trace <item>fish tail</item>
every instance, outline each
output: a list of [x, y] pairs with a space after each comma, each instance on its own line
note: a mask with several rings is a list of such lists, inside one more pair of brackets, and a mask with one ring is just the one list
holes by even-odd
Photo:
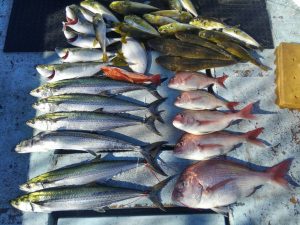
[[235, 111], [235, 108], [233, 108], [239, 105], [239, 102], [228, 102], [226, 105], [226, 107], [232, 111]]
[[167, 174], [162, 170], [158, 164], [155, 159], [160, 152], [163, 145], [167, 143], [168, 142], [156, 142], [142, 147], [141, 153], [144, 157], [146, 161], [149, 165], [152, 170], [164, 176], [167, 176]]
[[172, 180], [174, 176], [171, 176], [169, 177], [155, 185], [150, 189], [149, 194], [149, 199], [159, 208], [163, 211], [165, 211], [163, 204], [161, 202], [160, 193], [163, 188], [168, 184], [170, 180]]
[[259, 66], [263, 71], [267, 71], [271, 69], [267, 66], [262, 64], [261, 64]]
[[106, 52], [104, 54], [103, 52], [103, 57], [102, 58], [103, 62], [108, 62], [108, 56]]
[[293, 159], [291, 158], [289, 159], [287, 159], [280, 163], [270, 168], [266, 171], [270, 176], [272, 180], [273, 181], [278, 184], [285, 188], [289, 189], [288, 182], [285, 178], [285, 176], [289, 170], [290, 167]]
[[156, 134], [160, 136], [161, 136], [161, 134], [157, 129], [155, 125], [155, 118], [156, 120], [155, 116], [151, 115], [150, 117], [146, 118], [145, 122], [144, 122], [147, 128]]
[[268, 71], [270, 68], [267, 66], [263, 64], [258, 60], [256, 59], [254, 59], [250, 61], [252, 62], [252, 63], [260, 68], [264, 71]]
[[261, 141], [256, 138], [261, 134], [261, 132], [265, 129], [261, 127], [262, 128], [258, 128], [254, 130], [248, 132], [244, 134], [244, 135], [248, 142], [249, 142], [255, 145], [262, 147], [263, 147], [266, 145]]
[[156, 74], [152, 76], [151, 76], [150, 80], [152, 81], [150, 82], [158, 86], [159, 85], [161, 84], [161, 75], [160, 74]]
[[217, 83], [221, 86], [226, 89], [226, 86], [224, 84], [225, 81], [229, 76], [224, 73], [222, 77], [217, 78]]
[[238, 113], [239, 117], [242, 119], [253, 119], [257, 118], [252, 114], [252, 111], [254, 103], [251, 103], [248, 105], [239, 112]]
[[148, 107], [149, 112], [156, 118], [159, 122], [164, 123], [164, 122], [160, 114], [160, 113], [164, 111], [158, 111], [158, 109], [159, 105], [165, 101], [166, 99], [167, 98], [162, 98], [160, 99], [159, 99], [149, 104]]
[[156, 98], [159, 99], [164, 99], [158, 92], [156, 88], [152, 88], [154, 87], [150, 85], [148, 85], [150, 93]]

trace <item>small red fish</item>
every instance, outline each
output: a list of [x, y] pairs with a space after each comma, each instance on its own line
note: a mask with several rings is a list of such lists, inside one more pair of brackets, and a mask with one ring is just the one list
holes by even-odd
[[260, 172], [252, 170], [242, 164], [228, 160], [214, 159], [205, 161], [201, 161], [188, 167], [180, 176], [176, 183], [175, 187], [172, 194], [172, 199], [179, 204], [185, 206], [192, 208], [211, 209], [218, 212], [224, 212], [222, 208], [236, 202], [241, 198], [247, 197], [253, 193], [257, 187], [268, 183], [277, 184], [285, 188], [288, 188], [288, 181], [284, 178], [288, 171], [292, 162], [292, 159], [288, 159], [268, 169], [264, 172]]
[[127, 71], [126, 70], [115, 67], [102, 67], [102, 70], [106, 76], [114, 80], [126, 81], [132, 83], [141, 84], [152, 83], [156, 85], [160, 85], [161, 83], [161, 78], [159, 74], [155, 75], [148, 76], [140, 73], [136, 73]]

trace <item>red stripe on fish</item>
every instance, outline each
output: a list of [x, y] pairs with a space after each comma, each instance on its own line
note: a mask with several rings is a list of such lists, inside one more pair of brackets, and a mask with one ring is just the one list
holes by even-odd
[[225, 81], [229, 76], [225, 74], [222, 75], [224, 76], [217, 78], [217, 83], [221, 86], [226, 89], [226, 86], [224, 84]]

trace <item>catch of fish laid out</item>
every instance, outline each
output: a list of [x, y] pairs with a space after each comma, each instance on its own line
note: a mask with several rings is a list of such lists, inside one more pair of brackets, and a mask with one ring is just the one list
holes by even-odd
[[[224, 74], [217, 77], [209, 77], [203, 70], [229, 66], [241, 63], [250, 63], [265, 71], [269, 69], [252, 53], [257, 50], [262, 50], [262, 46], [251, 36], [236, 26], [230, 26], [218, 19], [201, 16], [201, 9], [196, 8], [190, 0], [166, 0], [168, 8], [159, 8], [150, 4], [131, 1], [111, 1], [107, 7], [99, 1], [85, 0], [78, 5], [66, 6], [66, 22], [63, 22], [63, 32], [67, 43], [74, 47], [54, 49], [61, 63], [42, 65], [37, 65], [35, 70], [48, 82], [30, 91], [31, 96], [39, 98], [32, 106], [42, 114], [27, 121], [27, 125], [39, 131], [34, 137], [22, 141], [14, 148], [17, 153], [55, 152], [59, 151], [68, 154], [89, 153], [95, 160], [73, 164], [41, 174], [20, 185], [22, 191], [29, 192], [11, 201], [12, 206], [25, 212], [46, 212], [80, 210], [92, 210], [100, 212], [124, 200], [146, 198], [163, 211], [165, 207], [159, 193], [174, 177], [167, 174], [158, 162], [158, 156], [168, 142], [163, 141], [138, 145], [102, 132], [127, 127], [132, 129], [138, 125], [157, 135], [162, 135], [155, 125], [157, 121], [163, 124], [164, 120], [160, 106], [168, 96], [162, 96], [156, 88], [169, 78], [161, 74], [149, 74], [150, 62], [148, 53], [154, 50], [160, 54], [155, 60], [157, 64], [176, 73], [168, 81], [168, 88], [181, 91], [173, 104], [183, 110], [173, 118], [172, 124], [164, 124], [185, 132], [177, 142], [172, 152], [174, 157], [192, 160], [190, 165], [181, 173], [169, 195], [174, 205], [200, 209], [211, 209], [219, 213], [228, 213], [228, 207], [240, 199], [252, 194], [257, 187], [267, 183], [278, 184], [287, 189], [288, 183], [285, 177], [293, 160], [288, 159], [262, 172], [255, 171], [233, 160], [219, 158], [234, 150], [236, 146], [250, 144], [263, 148], [266, 144], [258, 138], [264, 129], [258, 128], [244, 132], [236, 133], [226, 130], [233, 122], [241, 120], [253, 120], [257, 117], [252, 112], [254, 104], [250, 103], [242, 108], [240, 102], [216, 96], [209, 88], [214, 85], [226, 90], [226, 80], [235, 78]], [[143, 166], [147, 167], [152, 173], [168, 177], [145, 190], [113, 186], [107, 182], [119, 174]], [[141, 158], [134, 160], [109, 160], [101, 159], [101, 153], [117, 153], [115, 152], [139, 153]], [[124, 93], [139, 91], [152, 94], [156, 99], [150, 103], [139, 103], [131, 97], [122, 98]], [[144, 112], [144, 117], [130, 114], [133, 112]]]

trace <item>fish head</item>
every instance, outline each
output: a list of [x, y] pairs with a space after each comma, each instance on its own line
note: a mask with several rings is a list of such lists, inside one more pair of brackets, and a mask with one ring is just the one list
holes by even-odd
[[13, 207], [18, 209], [22, 211], [29, 212], [33, 212], [33, 208], [32, 203], [31, 203], [29, 194], [25, 195], [24, 195], [15, 199], [11, 200], [10, 203]]
[[68, 42], [73, 42], [77, 40], [78, 36], [78, 34], [72, 30], [67, 26], [64, 25], [63, 27], [63, 31], [64, 35]]
[[172, 200], [184, 206], [192, 208], [196, 208], [199, 203], [200, 203], [202, 194], [203, 187], [202, 186], [198, 179], [196, 174], [192, 172], [189, 172], [185, 171], [179, 178], [176, 183], [174, 189], [172, 193]]
[[33, 128], [38, 129], [43, 129], [47, 128], [48, 123], [47, 122], [49, 121], [45, 120], [44, 120], [38, 117], [36, 117], [36, 118], [28, 120], [26, 123], [26, 125], [27, 125]]
[[158, 29], [159, 33], [164, 34], [168, 34], [175, 33], [177, 30], [177, 23], [173, 22], [175, 23], [172, 23], [160, 26]]
[[95, 9], [98, 9], [98, 5], [96, 1], [90, 0], [85, 0], [81, 2], [80, 5], [81, 6], [93, 12]]
[[36, 181], [36, 179], [41, 179], [39, 178], [41, 176], [39, 176], [35, 178], [34, 178], [27, 182], [19, 186], [19, 189], [26, 192], [33, 192], [38, 191], [44, 189], [44, 186], [42, 182]]
[[67, 48], [55, 48], [55, 51], [60, 58], [65, 59], [68, 57], [69, 53], [69, 49]]
[[190, 94], [187, 92], [182, 92], [176, 99], [174, 104], [176, 104], [174, 105], [180, 107], [186, 104], [187, 103], [191, 102], [192, 99]]
[[31, 95], [35, 97], [41, 98], [48, 97], [52, 95], [52, 93], [51, 89], [46, 87], [47, 86], [41, 86], [31, 91], [30, 94]]
[[55, 69], [53, 65], [38, 65], [37, 64], [36, 69], [40, 75], [44, 77], [51, 78], [55, 73]]
[[40, 99], [40, 100], [34, 103], [33, 103], [32, 107], [37, 110], [44, 112], [50, 112], [54, 109], [55, 105], [54, 103], [46, 101], [48, 100], [46, 99]]
[[123, 11], [127, 6], [128, 5], [126, 1], [114, 1], [110, 3], [109, 8], [116, 12], [123, 12]]
[[65, 10], [66, 10], [66, 18], [68, 22], [74, 21], [74, 20], [78, 19], [77, 15], [79, 15], [77, 14], [81, 12], [80, 11], [77, 5], [73, 4], [68, 6], [67, 6]]
[[173, 151], [175, 155], [179, 155], [186, 154], [186, 152], [191, 150], [192, 149], [197, 148], [193, 140], [193, 138], [189, 137], [192, 135], [188, 134], [184, 134], [180, 139], [176, 145]]
[[171, 88], [177, 89], [181, 87], [181, 86], [186, 84], [187, 80], [185, 76], [184, 75], [184, 74], [180, 75], [176, 75], [172, 78], [170, 80], [168, 84], [168, 87]]
[[173, 120], [173, 125], [177, 128], [183, 130], [185, 130], [185, 128], [194, 126], [196, 122], [194, 117], [188, 113], [185, 113], [185, 110], [183, 113], [177, 114]]
[[180, 12], [179, 19], [180, 21], [185, 22], [189, 22], [193, 17], [191, 13], [185, 11], [181, 11], [183, 12]]

